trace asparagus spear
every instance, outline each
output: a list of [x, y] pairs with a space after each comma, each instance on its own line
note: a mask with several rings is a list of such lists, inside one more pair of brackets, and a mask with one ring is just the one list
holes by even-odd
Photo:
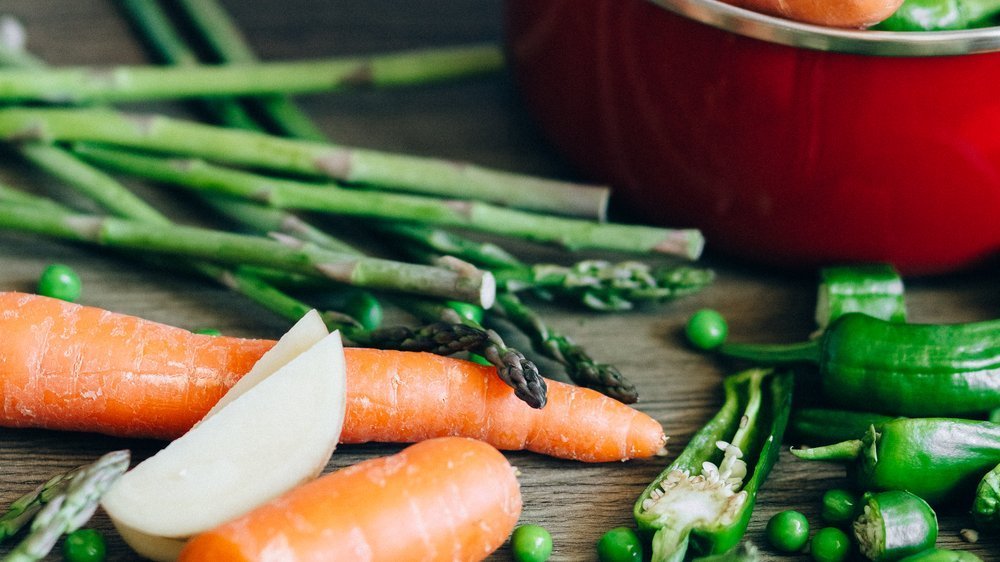
[[[120, 0], [117, 4], [125, 13], [136, 28], [140, 30], [145, 42], [162, 57], [170, 53], [172, 63], [182, 65], [199, 65], [198, 56], [186, 46], [180, 36], [174, 32], [172, 23], [157, 1], [143, 0]], [[234, 98], [214, 97], [196, 100], [202, 110], [219, 121], [241, 129], [258, 130], [262, 129]]]
[[[141, 116], [118, 113], [103, 109], [48, 109], [13, 107], [0, 110], [0, 138], [10, 141], [40, 140], [55, 141], [88, 141], [177, 154], [237, 165], [241, 165], [447, 197], [481, 200], [536, 211], [603, 218], [609, 193], [606, 189], [494, 170], [467, 164], [273, 136], [251, 131], [224, 128], [161, 116]], [[697, 231], [672, 231], [646, 228], [647, 249], [677, 252], [696, 257], [704, 240]]]
[[549, 327], [539, 315], [522, 303], [514, 293], [500, 290], [497, 295], [497, 303], [496, 312], [510, 320], [523, 332], [532, 339], [536, 349], [562, 364], [566, 369], [566, 373], [575, 384], [593, 389], [625, 403], [635, 403], [639, 396], [634, 385], [614, 365], [599, 363], [592, 359], [586, 351], [569, 337]]
[[254, 264], [291, 272], [325, 277], [342, 283], [369, 288], [417, 293], [476, 303], [486, 308], [492, 305], [495, 294], [495, 283], [492, 274], [470, 267], [455, 269], [425, 266], [327, 251], [304, 243], [291, 248], [288, 243], [203, 228], [142, 223], [118, 218], [87, 215], [55, 215], [41, 211], [33, 206], [5, 203], [0, 208], [0, 227], [104, 246], [191, 257], [238, 265]]
[[167, 158], [111, 150], [92, 145], [77, 145], [76, 153], [96, 165], [209, 194], [222, 195], [260, 202], [276, 208], [304, 210], [378, 219], [410, 221], [472, 229], [508, 236], [516, 236], [538, 241], [559, 243], [571, 249], [592, 248], [621, 251], [671, 253], [694, 259], [701, 250], [701, 236], [697, 231], [675, 231], [662, 228], [595, 222], [536, 214], [500, 207], [477, 201], [445, 200], [423, 196], [347, 189], [334, 185], [317, 185], [291, 180], [274, 178], [211, 164], [203, 160]]
[[497, 72], [503, 68], [503, 54], [494, 44], [425, 49], [361, 57], [329, 58], [304, 61], [259, 62], [254, 64], [159, 66], [75, 67], [27, 70], [9, 69], [0, 71], [0, 100], [7, 102], [42, 102], [88, 104], [106, 104], [184, 98], [273, 94], [301, 94], [334, 91], [363, 86], [386, 87], [423, 83]]
[[31, 525], [31, 532], [1, 562], [33, 562], [45, 558], [62, 535], [78, 529], [90, 519], [96, 510], [102, 496], [127, 469], [130, 461], [129, 451], [121, 450], [106, 454], [93, 463], [79, 468], [66, 475], [49, 480], [53, 488], [42, 487], [38, 491], [38, 501], [47, 494], [51, 494], [48, 500], [38, 511]]
[[[257, 58], [250, 48], [239, 29], [220, 5], [213, 0], [181, 0], [176, 3], [180, 11], [196, 32], [221, 63], [250, 63], [257, 62]], [[323, 134], [307, 115], [302, 112], [287, 96], [273, 95], [271, 96], [259, 96], [245, 100], [284, 136], [308, 140], [321, 141], [327, 140]], [[165, 49], [161, 49], [161, 56], [177, 65], [179, 61], [172, 59]], [[232, 126], [232, 121], [223, 121]]]

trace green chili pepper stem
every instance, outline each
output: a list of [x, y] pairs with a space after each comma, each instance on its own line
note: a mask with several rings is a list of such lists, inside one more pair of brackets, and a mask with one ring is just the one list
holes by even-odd
[[867, 495], [863, 513], [854, 522], [854, 535], [862, 553], [873, 562], [891, 562], [932, 548], [936, 541], [938, 533], [937, 517], [933, 509], [921, 498], [909, 492], [897, 490]]
[[751, 344], [725, 343], [715, 349], [718, 353], [728, 357], [752, 361], [767, 365], [798, 363], [818, 363], [820, 359], [820, 344], [814, 341], [792, 344]]
[[819, 447], [791, 448], [791, 453], [798, 458], [810, 460], [841, 461], [848, 461], [857, 459], [861, 453], [863, 445], [861, 440], [855, 439]]

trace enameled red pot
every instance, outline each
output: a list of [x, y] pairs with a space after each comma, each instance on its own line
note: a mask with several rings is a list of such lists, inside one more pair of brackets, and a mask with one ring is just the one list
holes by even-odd
[[902, 33], [827, 29], [768, 17], [709, 0], [507, 0], [508, 50], [517, 85], [544, 131], [561, 151], [592, 179], [612, 183], [617, 202], [643, 220], [665, 225], [702, 228], [710, 248], [760, 262], [796, 267], [812, 267], [851, 261], [889, 261], [908, 274], [938, 273], [960, 269], [995, 255], [1000, 248], [1000, 28], [956, 32]]

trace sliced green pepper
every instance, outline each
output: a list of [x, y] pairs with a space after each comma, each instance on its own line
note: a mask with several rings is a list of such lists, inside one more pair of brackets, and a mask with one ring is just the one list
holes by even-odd
[[906, 0], [893, 15], [876, 25], [872, 29], [891, 31], [937, 31], [970, 29], [995, 25], [995, 18], [1000, 12], [1000, 1], [996, 0]]
[[833, 405], [850, 409], [876, 409], [879, 413], [909, 416], [960, 416], [983, 413], [1000, 406], [1000, 320], [958, 324], [915, 324], [891, 322], [860, 313], [848, 313], [835, 320], [816, 341], [787, 345], [725, 344], [716, 349], [721, 354], [765, 364], [814, 363], [819, 365], [823, 394]]
[[990, 528], [995, 529], [1000, 528], [1000, 463], [983, 476], [978, 484], [972, 508], [972, 513], [978, 529]]
[[906, 311], [903, 282], [898, 272], [890, 264], [867, 264], [861, 265], [825, 268], [821, 272], [821, 283], [818, 290], [816, 314], [816, 322], [820, 331], [824, 330], [830, 323], [846, 313], [859, 312], [894, 322], [906, 322]]
[[923, 499], [911, 493], [899, 489], [879, 493], [866, 495], [863, 513], [854, 521], [854, 535], [862, 554], [874, 562], [893, 562], [914, 554], [922, 552], [933, 547], [938, 536], [938, 524], [935, 512]]
[[887, 422], [879, 428], [871, 427], [863, 437], [826, 446], [791, 450], [796, 457], [809, 460], [848, 461], [848, 472], [859, 490], [907, 490], [932, 504], [940, 503], [953, 494], [966, 489], [971, 490], [980, 477], [1000, 462], [1000, 424], [982, 421], [941, 418], [907, 418]]
[[683, 559], [690, 545], [695, 552], [708, 555], [724, 553], [738, 544], [748, 525], [758, 489], [777, 460], [791, 405], [792, 378], [789, 373], [775, 373], [769, 370], [753, 369], [727, 377], [724, 382], [725, 401], [718, 413], [694, 435], [681, 454], [648, 486], [635, 503], [634, 515], [640, 530], [652, 534], [652, 562], [678, 561]]

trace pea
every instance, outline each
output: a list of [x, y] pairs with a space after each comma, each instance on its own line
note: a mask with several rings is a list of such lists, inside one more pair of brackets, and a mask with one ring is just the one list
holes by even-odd
[[222, 334], [220, 330], [213, 328], [201, 328], [193, 331], [193, 333], [202, 335], [217, 336], [221, 336]]
[[833, 525], [842, 525], [850, 522], [856, 517], [858, 509], [858, 497], [853, 493], [847, 490], [841, 489], [831, 489], [824, 493], [822, 500], [821, 518], [827, 523]]
[[71, 267], [61, 264], [51, 264], [45, 268], [39, 279], [38, 286], [38, 294], [49, 297], [60, 299], [69, 302], [75, 302], [80, 296], [82, 289], [82, 284], [79, 276]]
[[459, 316], [466, 320], [481, 324], [483, 320], [484, 314], [483, 308], [470, 303], [458, 301], [449, 301], [445, 304], [460, 315]]
[[634, 531], [627, 527], [617, 527], [606, 532], [597, 543], [597, 551], [600, 562], [641, 562], [643, 558], [643, 549], [640, 539]]
[[549, 559], [553, 546], [551, 536], [547, 530], [539, 525], [525, 524], [514, 529], [510, 540], [513, 557], [519, 562], [544, 562]]
[[842, 562], [848, 559], [851, 548], [851, 544], [850, 539], [846, 533], [838, 528], [834, 527], [826, 527], [816, 532], [810, 544], [810, 552], [813, 559], [817, 562]]
[[345, 312], [360, 323], [365, 330], [374, 330], [381, 325], [383, 318], [383, 309], [381, 303], [370, 293], [366, 291], [360, 291], [352, 294], [347, 300], [345, 304]]
[[792, 510], [787, 510], [778, 513], [771, 517], [766, 526], [766, 535], [769, 542], [775, 549], [788, 553], [800, 551], [805, 546], [809, 539], [809, 526], [808, 521], [802, 513]]
[[710, 309], [700, 309], [689, 318], [685, 328], [686, 337], [694, 347], [704, 350], [714, 349], [724, 343], [728, 335], [728, 325], [724, 317], [717, 311]]
[[104, 537], [99, 531], [92, 529], [80, 529], [68, 534], [63, 543], [63, 552], [65, 559], [71, 562], [99, 562], [105, 560], [106, 548]]

